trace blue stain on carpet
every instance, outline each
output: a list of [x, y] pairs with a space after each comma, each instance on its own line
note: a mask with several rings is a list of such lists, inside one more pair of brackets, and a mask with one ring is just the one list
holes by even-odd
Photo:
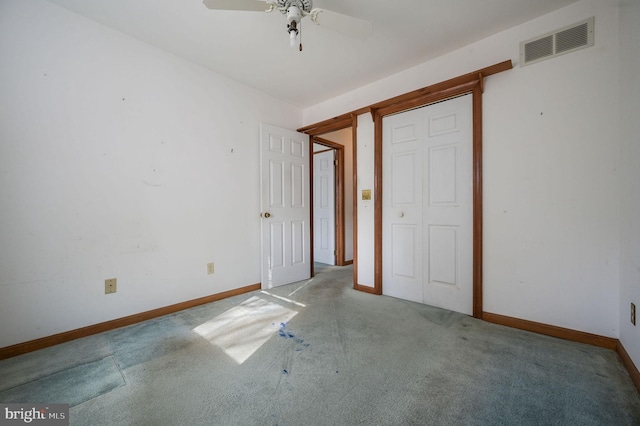
[[[311, 345], [308, 343], [304, 343], [304, 340], [295, 336], [294, 334], [290, 332], [285, 330], [286, 326], [286, 323], [280, 323], [279, 336], [286, 339], [292, 339], [295, 343], [300, 344], [304, 347], [308, 347]], [[295, 351], [301, 351], [300, 347]]]
[[124, 377], [113, 356], [110, 356], [99, 360], [75, 366], [59, 372], [24, 383], [11, 388], [0, 391], [0, 401], [7, 403], [63, 403], [68, 404], [72, 407], [109, 392], [126, 384]]

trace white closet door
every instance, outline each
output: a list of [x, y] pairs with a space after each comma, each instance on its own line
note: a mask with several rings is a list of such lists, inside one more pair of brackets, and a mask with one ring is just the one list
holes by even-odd
[[383, 293], [389, 295], [444, 308], [471, 315], [473, 308], [473, 205], [472, 182], [472, 96], [465, 96], [384, 118], [383, 123]]

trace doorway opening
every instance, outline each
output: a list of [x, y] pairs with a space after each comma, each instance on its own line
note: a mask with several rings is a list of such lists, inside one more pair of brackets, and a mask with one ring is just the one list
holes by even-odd
[[336, 265], [338, 256], [337, 249], [337, 238], [340, 234], [336, 220], [338, 212], [336, 201], [339, 197], [336, 190], [336, 177], [340, 175], [336, 150], [314, 142], [313, 147], [313, 176], [312, 180], [313, 190], [313, 216], [314, 264]]
[[[316, 275], [314, 263], [329, 265], [344, 266], [353, 264], [354, 255], [353, 184], [353, 130], [351, 126], [343, 129], [312, 137], [310, 141], [314, 159], [311, 163], [311, 224], [312, 276]], [[324, 165], [331, 165], [331, 171], [323, 170]], [[331, 172], [333, 177], [326, 175]]]

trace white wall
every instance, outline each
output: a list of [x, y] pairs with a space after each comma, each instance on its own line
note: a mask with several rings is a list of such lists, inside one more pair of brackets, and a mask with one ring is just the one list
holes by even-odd
[[[268, 122], [288, 129], [300, 126], [302, 111], [41, 0], [3, 0], [0, 4], [0, 290], [0, 347], [260, 282], [259, 159], [259, 122]], [[118, 293], [104, 295], [104, 278], [118, 278]], [[207, 275], [206, 262], [215, 262], [215, 275]]]
[[[618, 82], [618, 0], [584, 0], [436, 59], [307, 109], [303, 113], [304, 124], [316, 122], [422, 87], [509, 59], [514, 61], [515, 69], [487, 78], [484, 99], [484, 303], [485, 311], [613, 337], [619, 334], [619, 221]], [[520, 42], [583, 20], [595, 15], [596, 46], [522, 68], [518, 66]], [[372, 179], [373, 162], [361, 157], [361, 147], [371, 143], [373, 132], [358, 127], [358, 181]], [[358, 223], [359, 245], [367, 255], [358, 255], [360, 271], [374, 269], [367, 244], [361, 246], [359, 241], [370, 237], [370, 218], [365, 216], [365, 227]]]
[[[357, 117], [358, 123], [356, 136], [357, 150], [356, 166], [357, 170], [356, 194], [357, 200], [357, 266], [357, 284], [370, 287], [374, 287], [374, 213], [374, 175], [373, 168], [375, 151], [374, 146], [374, 124], [370, 114], [364, 114]], [[370, 200], [362, 200], [362, 190], [369, 190], [372, 196]]]
[[[618, 67], [618, 26], [617, 1], [590, 0], [578, 3], [559, 12], [514, 30], [511, 35], [522, 40], [595, 16], [595, 46], [550, 60], [501, 74], [487, 81], [485, 111], [485, 242], [485, 311], [492, 312], [611, 337], [618, 337], [619, 263], [619, 215], [618, 88], [616, 78]], [[517, 59], [516, 50], [509, 56]]]
[[[621, 175], [622, 179], [621, 198], [621, 272], [620, 277], [621, 287], [620, 310], [620, 340], [636, 365], [640, 367], [640, 166], [640, 77], [638, 73], [640, 69], [640, 12], [640, 2], [636, 0], [620, 0], [620, 21], [620, 86], [621, 102], [620, 106], [621, 126]], [[638, 309], [636, 327], [630, 323], [630, 302], [635, 303]]]

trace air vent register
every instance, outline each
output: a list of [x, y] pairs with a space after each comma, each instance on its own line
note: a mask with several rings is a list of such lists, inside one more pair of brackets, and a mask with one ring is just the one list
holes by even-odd
[[586, 20], [524, 42], [520, 43], [520, 62], [521, 66], [529, 65], [538, 62], [588, 47], [593, 46], [594, 42], [594, 18], [592, 17]]

